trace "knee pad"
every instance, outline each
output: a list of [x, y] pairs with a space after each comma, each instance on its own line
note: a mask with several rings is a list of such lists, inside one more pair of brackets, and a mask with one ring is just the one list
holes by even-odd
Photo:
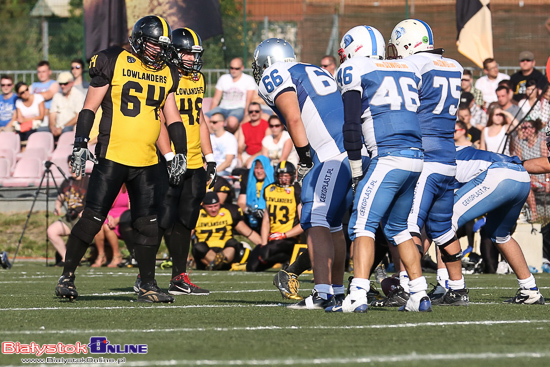
[[234, 248], [237, 254], [238, 253], [243, 247], [242, 243], [233, 238], [231, 238], [225, 243], [224, 248]]
[[151, 246], [155, 246], [159, 243], [158, 232], [158, 224], [156, 215], [151, 215], [153, 216], [141, 217], [134, 221], [133, 226], [135, 230], [135, 243], [139, 245]]
[[439, 249], [441, 253], [442, 262], [447, 263], [461, 261], [463, 256], [461, 249], [458, 253], [454, 254], [450, 254], [446, 249], [446, 247], [456, 240], [456, 236], [453, 237], [453, 238], [443, 245], [439, 246]]
[[95, 236], [100, 230], [102, 226], [105, 221], [106, 217], [99, 214], [89, 209], [85, 209], [82, 214], [82, 216], [79, 221], [75, 225], [71, 233], [78, 238], [88, 244], [92, 242]]
[[192, 246], [192, 253], [195, 260], [197, 262], [204, 258], [204, 257], [208, 252], [210, 249], [208, 245], [204, 242], [198, 242]]

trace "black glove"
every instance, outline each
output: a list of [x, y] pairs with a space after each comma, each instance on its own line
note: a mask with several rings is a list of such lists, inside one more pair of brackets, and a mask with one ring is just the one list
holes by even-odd
[[185, 155], [180, 153], [175, 155], [175, 156], [171, 161], [167, 161], [169, 180], [170, 184], [176, 186], [180, 184], [181, 180], [185, 173], [187, 169], [187, 160]]
[[76, 173], [76, 177], [85, 175], [86, 161], [90, 160], [91, 161], [96, 164], [98, 163], [94, 156], [87, 147], [79, 147], [75, 146], [72, 153], [71, 158], [70, 164], [72, 173]]
[[211, 181], [208, 187], [209, 189], [213, 188], [217, 178], [216, 166], [216, 162], [207, 162], [206, 172], [207, 176], [207, 181]]
[[255, 211], [254, 209], [253, 215], [259, 219], [263, 219], [264, 211], [260, 209], [256, 209]]

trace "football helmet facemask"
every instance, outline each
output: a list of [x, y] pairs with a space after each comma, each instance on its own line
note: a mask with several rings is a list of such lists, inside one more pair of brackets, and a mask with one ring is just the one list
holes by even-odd
[[162, 17], [156, 16], [145, 16], [137, 21], [134, 26], [129, 41], [133, 51], [146, 67], [155, 70], [161, 70], [166, 64], [170, 57], [171, 41], [171, 29], [167, 22]]
[[277, 62], [294, 62], [296, 58], [293, 48], [288, 42], [283, 39], [275, 38], [270, 38], [261, 42], [254, 51], [253, 61], [252, 63], [253, 75], [256, 82], [259, 85], [263, 72], [267, 68]]
[[396, 25], [392, 31], [388, 45], [387, 53], [388, 59], [401, 59], [421, 51], [427, 51], [434, 50], [433, 32], [428, 24], [420, 20], [414, 19], [408, 19], [402, 21]]
[[[274, 172], [275, 180], [276, 185], [282, 187], [287, 187], [291, 186], [294, 182], [296, 177], [296, 167], [291, 162], [285, 161], [281, 161], [276, 167]], [[281, 175], [285, 173], [287, 173], [291, 175], [290, 181], [288, 184], [284, 184], [280, 182], [281, 178]]]
[[[188, 73], [193, 73], [193, 78], [198, 78], [198, 73], [201, 69], [203, 65], [202, 56], [204, 51], [201, 39], [198, 34], [189, 28], [179, 28], [172, 31], [172, 53], [171, 62], [181, 70]], [[191, 54], [194, 56], [194, 60], [184, 60], [183, 58], [184, 54]]]
[[357, 56], [362, 56], [376, 59], [383, 60], [385, 56], [385, 42], [383, 36], [376, 28], [369, 26], [356, 26], [348, 31], [343, 37], [340, 44], [341, 47], [338, 52], [341, 63], [350, 58]]

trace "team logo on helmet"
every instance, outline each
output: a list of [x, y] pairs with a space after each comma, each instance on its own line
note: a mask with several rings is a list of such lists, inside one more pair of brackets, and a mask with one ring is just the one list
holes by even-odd
[[345, 34], [344, 41], [344, 48], [348, 47], [354, 40], [353, 39], [348, 33], [346, 36]]
[[395, 33], [395, 38], [396, 40], [403, 36], [405, 32], [405, 29], [402, 27], [399, 28], [394, 31]]
[[429, 40], [427, 36], [424, 36], [422, 40], [423, 43], [428, 43], [429, 41]]

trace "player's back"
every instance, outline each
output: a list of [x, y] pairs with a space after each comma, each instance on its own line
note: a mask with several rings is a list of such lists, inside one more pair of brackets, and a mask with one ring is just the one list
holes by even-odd
[[403, 60], [395, 61], [374, 60], [366, 57], [353, 57], [340, 66], [337, 73], [338, 86], [343, 94], [349, 91], [357, 91], [361, 93], [362, 103], [361, 110], [363, 136], [368, 150], [374, 156], [408, 148], [422, 149], [420, 128], [416, 112], [419, 105], [418, 90], [418, 85], [420, 78], [415, 67]]
[[506, 155], [496, 153], [483, 150], [476, 149], [470, 146], [456, 146], [456, 163], [457, 165], [456, 180], [462, 184], [467, 182], [486, 170], [494, 163], [500, 162], [505, 163], [521, 164], [521, 160], [516, 156], [511, 157]]
[[344, 152], [342, 129], [344, 119], [342, 99], [334, 80], [327, 72], [315, 65], [292, 62], [277, 62], [264, 71], [259, 87], [259, 94], [277, 114], [286, 126], [286, 122], [274, 103], [280, 93], [287, 90], [292, 90], [296, 92], [303, 122], [305, 127], [307, 137], [313, 150], [321, 163]]
[[416, 65], [422, 78], [421, 86], [419, 90], [420, 106], [418, 110], [418, 116], [422, 133], [425, 161], [437, 162], [454, 165], [455, 153], [453, 136], [455, 128], [456, 114], [460, 98], [463, 67], [456, 61], [437, 54], [423, 52], [415, 54], [406, 58], [407, 61]]

